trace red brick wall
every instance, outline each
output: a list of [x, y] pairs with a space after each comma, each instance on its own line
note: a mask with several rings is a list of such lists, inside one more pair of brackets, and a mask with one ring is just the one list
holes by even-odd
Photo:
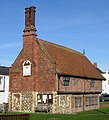
[[[10, 72], [10, 81], [9, 88], [10, 92], [13, 91], [40, 91], [38, 92], [52, 91], [56, 90], [56, 84], [55, 69], [55, 65], [51, 63], [49, 59], [46, 57], [45, 53], [41, 50], [36, 41], [36, 36], [32, 35], [33, 36], [29, 35], [31, 36], [24, 36], [24, 43], [22, 51], [20, 53], [15, 61], [11, 67]], [[23, 65], [22, 65], [25, 60], [29, 60], [32, 64], [32, 75], [30, 76], [23, 76]]]
[[62, 85], [63, 79], [63, 77], [61, 77], [59, 81], [59, 91], [64, 91], [79, 92], [84, 92], [85, 89], [85, 92], [94, 92], [92, 91], [97, 92], [101, 92], [102, 88], [101, 87], [102, 81], [98, 80], [95, 80], [94, 83], [94, 87], [90, 87], [90, 80], [86, 79], [88, 80], [84, 79], [76, 78], [70, 78], [70, 82], [69, 86], [64, 86]]
[[95, 80], [94, 83], [94, 87], [90, 87], [90, 80], [86, 80], [85, 85], [85, 89], [87, 92], [91, 92], [89, 91], [94, 92], [101, 92], [102, 90], [102, 81], [100, 80]]
[[39, 49], [38, 54], [39, 54], [38, 59], [38, 75], [39, 87], [39, 91], [42, 92], [52, 91], [56, 91], [56, 75], [55, 66], [56, 68], [55, 64], [51, 63], [50, 59], [48, 59], [48, 58], [45, 54], [41, 49]]

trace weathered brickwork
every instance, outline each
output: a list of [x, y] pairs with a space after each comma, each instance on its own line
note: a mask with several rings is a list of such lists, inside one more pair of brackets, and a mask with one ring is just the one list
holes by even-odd
[[38, 78], [39, 84], [38, 88], [39, 86], [39, 91], [41, 92], [56, 91], [56, 73], [55, 68], [56, 68], [55, 64], [51, 63], [51, 62], [40, 48], [38, 54], [39, 55], [38, 62], [38, 69], [37, 67], [38, 71]]
[[[35, 112], [35, 110], [45, 110], [47, 107], [47, 112], [55, 113], [70, 114], [76, 112], [77, 112], [99, 108], [99, 94], [101, 91], [101, 79], [99, 80], [94, 80], [94, 86], [91, 86], [91, 80], [93, 79], [87, 79], [83, 77], [85, 76], [79, 76], [73, 77], [69, 75], [63, 75], [64, 71], [60, 71], [57, 66], [61, 66], [61, 62], [67, 56], [71, 55], [76, 52], [74, 52], [69, 49], [61, 47], [60, 46], [45, 42], [41, 42], [37, 37], [35, 26], [35, 7], [31, 6], [33, 7], [27, 8], [26, 9], [26, 14], [25, 16], [26, 20], [24, 32], [23, 37], [23, 47], [20, 53], [11, 67], [10, 72], [9, 94], [9, 111], [24, 112]], [[63, 84], [63, 79], [65, 76], [70, 77], [70, 80], [69, 85], [65, 86]], [[49, 45], [48, 48], [52, 48], [53, 46], [53, 52], [51, 55], [46, 49], [47, 45]], [[56, 58], [51, 56], [54, 52], [58, 57], [59, 63], [56, 63]], [[68, 63], [65, 67], [63, 63], [63, 67], [67, 74], [66, 67], [69, 72]], [[30, 70], [30, 74], [25, 75], [24, 70], [28, 73], [26, 70]], [[25, 61], [30, 61], [28, 62], [32, 64], [27, 64], [24, 66]], [[79, 53], [75, 53], [76, 57], [78, 57]], [[60, 53], [59, 55], [58, 53], [58, 49], [59, 51], [60, 49]], [[26, 65], [30, 65], [29, 69]], [[60, 54], [61, 54], [62, 59], [61, 57], [60, 59]], [[75, 62], [77, 61], [73, 59]], [[63, 52], [64, 50], [65, 54]], [[46, 47], [43, 46], [45, 45]], [[68, 53], [69, 55], [66, 54]], [[68, 62], [69, 58], [67, 61]]]
[[80, 92], [101, 92], [101, 90], [102, 86], [101, 88], [102, 85], [100, 80], [94, 80], [94, 85], [92, 88], [90, 85], [91, 79], [84, 79], [78, 78], [70, 77], [70, 82], [69, 86], [65, 87], [67, 86], [63, 86], [62, 82], [63, 84], [63, 77], [60, 77], [59, 84], [59, 91], [64, 91], [71, 92], [69, 91]]

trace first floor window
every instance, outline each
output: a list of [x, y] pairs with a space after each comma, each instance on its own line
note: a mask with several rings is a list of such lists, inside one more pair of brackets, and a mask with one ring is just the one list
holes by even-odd
[[90, 87], [94, 87], [94, 80], [91, 80], [90, 83]]
[[63, 86], [69, 86], [70, 82], [70, 77], [63, 77]]

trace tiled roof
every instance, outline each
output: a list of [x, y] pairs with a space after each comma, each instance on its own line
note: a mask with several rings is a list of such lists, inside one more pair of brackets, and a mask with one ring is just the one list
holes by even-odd
[[76, 51], [59, 45], [42, 40], [39, 40], [39, 44], [40, 42], [46, 52], [49, 54], [49, 58], [53, 58], [50, 60], [54, 60], [56, 64], [56, 71], [58, 74], [69, 75], [77, 77], [89, 78], [96, 79], [104, 79], [102, 75], [100, 73], [95, 67], [87, 58], [85, 55]]
[[0, 75], [9, 75], [9, 67], [1, 66], [0, 67]]

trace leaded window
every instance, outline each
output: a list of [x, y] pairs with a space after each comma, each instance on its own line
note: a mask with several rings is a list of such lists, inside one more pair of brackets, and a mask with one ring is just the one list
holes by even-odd
[[82, 107], [82, 98], [80, 97], [75, 97], [75, 107], [78, 108]]
[[95, 84], [94, 80], [91, 80], [90, 83], [90, 87], [94, 87], [94, 82]]
[[96, 105], [98, 104], [98, 96], [87, 96], [86, 98], [85, 96], [86, 103], [86, 107]]
[[63, 86], [69, 86], [70, 82], [70, 77], [63, 77]]

